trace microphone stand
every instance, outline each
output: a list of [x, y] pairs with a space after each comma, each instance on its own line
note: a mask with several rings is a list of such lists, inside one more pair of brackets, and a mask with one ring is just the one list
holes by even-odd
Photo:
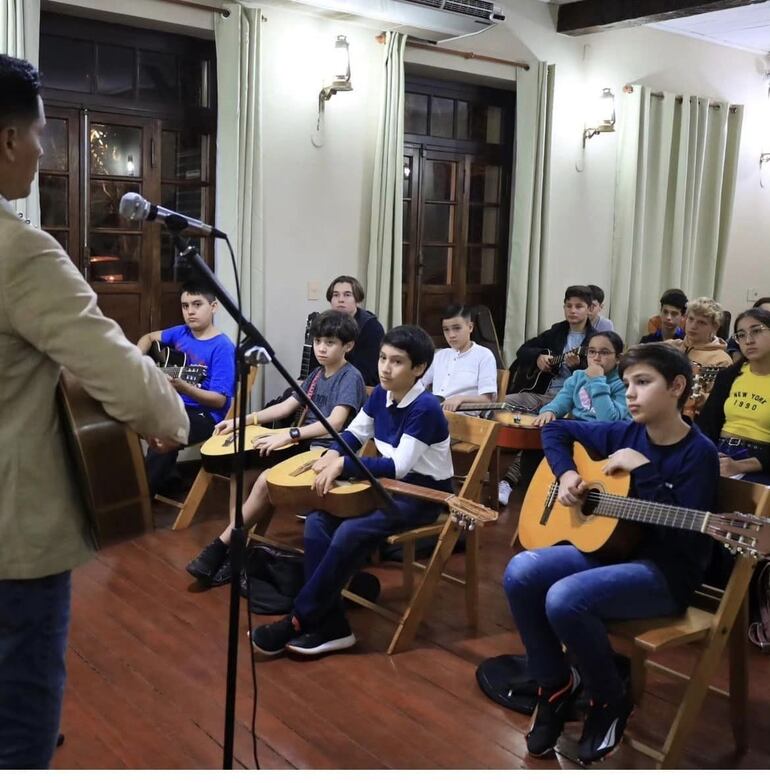
[[309, 407], [346, 456], [350, 457], [372, 485], [388, 513], [395, 514], [397, 509], [390, 495], [328, 421], [315, 404], [279, 360], [272, 346], [253, 324], [245, 318], [219, 280], [194, 247], [175, 231], [170, 231], [178, 253], [175, 268], [183, 276], [192, 273], [207, 284], [224, 308], [237, 323], [246, 338], [237, 348], [239, 379], [237, 446], [234, 463], [234, 470], [236, 479], [234, 525], [229, 548], [231, 572], [229, 613], [223, 769], [233, 769], [234, 729], [238, 647], [240, 595], [240, 575], [245, 558], [246, 538], [243, 526], [243, 504], [245, 453], [245, 439], [248, 379], [250, 364], [264, 364], [271, 362], [302, 402]]

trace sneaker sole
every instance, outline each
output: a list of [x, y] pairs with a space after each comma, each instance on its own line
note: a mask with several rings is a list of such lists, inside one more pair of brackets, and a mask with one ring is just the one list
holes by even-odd
[[278, 650], [269, 651], [262, 648], [257, 645], [251, 637], [250, 633], [247, 630], [247, 636], [249, 639], [252, 647], [252, 651], [262, 656], [269, 657], [273, 657], [282, 653], [285, 651], [285, 647]]
[[346, 649], [355, 645], [357, 640], [353, 633], [348, 636], [326, 642], [313, 648], [299, 647], [294, 646], [290, 643], [286, 645], [286, 650], [297, 654], [309, 656]]

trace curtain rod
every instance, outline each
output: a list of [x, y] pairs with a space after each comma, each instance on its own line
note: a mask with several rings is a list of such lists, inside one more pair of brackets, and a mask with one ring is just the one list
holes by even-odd
[[191, 0], [161, 0], [167, 3], [196, 9], [205, 11], [209, 11], [221, 14], [225, 18], [229, 17], [231, 12], [229, 10], [218, 7], [191, 2]]
[[[433, 52], [439, 52], [464, 58], [505, 65], [509, 65], [516, 68], [520, 68], [524, 70], [530, 70], [529, 64], [466, 51], [445, 48], [435, 45], [413, 42], [407, 38], [406, 45], [411, 48], [420, 49]], [[375, 37], [379, 43], [384, 43], [385, 37], [383, 33]]]
[[[664, 93], [659, 91], [650, 92], [650, 96], [656, 98], [660, 99], [664, 98]], [[634, 89], [632, 85], [624, 85], [623, 91], [627, 93], [633, 93]], [[721, 110], [721, 105], [718, 103], [710, 103], [709, 108], [717, 110]], [[676, 103], [683, 103], [683, 95], [677, 95], [674, 99]], [[737, 111], [737, 107], [730, 105], [727, 109], [733, 113]]]

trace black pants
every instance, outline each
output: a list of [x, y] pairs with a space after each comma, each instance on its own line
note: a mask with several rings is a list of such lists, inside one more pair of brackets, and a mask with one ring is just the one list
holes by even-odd
[[[177, 460], [178, 454], [181, 448], [167, 453], [159, 453], [150, 448], [147, 453], [145, 461], [150, 489], [151, 497], [162, 490], [170, 478]], [[206, 412], [195, 408], [185, 407], [190, 424], [190, 429], [188, 445], [193, 445], [206, 440], [212, 435], [215, 425], [214, 419]]]

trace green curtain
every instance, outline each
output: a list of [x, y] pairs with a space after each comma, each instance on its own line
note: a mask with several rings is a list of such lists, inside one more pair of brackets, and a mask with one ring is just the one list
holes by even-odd
[[648, 317], [658, 311], [660, 293], [670, 287], [681, 287], [690, 297], [707, 296], [719, 298], [726, 264], [728, 238], [734, 202], [743, 107], [699, 97], [656, 92], [647, 86], [627, 86], [619, 110], [619, 140], [616, 177], [615, 218], [612, 253], [610, 314], [618, 330], [632, 343], [645, 333]]
[[[260, 62], [261, 10], [227, 2], [224, 7], [231, 12], [227, 18], [217, 14], [215, 26], [218, 98], [216, 226], [228, 234], [234, 249], [241, 286], [242, 306], [245, 315], [260, 328], [264, 328], [264, 263], [263, 178], [261, 124], [261, 66]], [[227, 245], [217, 241], [216, 267], [218, 275], [234, 294], [234, 278]], [[219, 325], [234, 336], [234, 321], [221, 315]]]
[[517, 71], [516, 98], [516, 123], [514, 191], [513, 193], [504, 348], [506, 363], [512, 361], [519, 346], [543, 328], [542, 315], [545, 311], [543, 279], [548, 257], [548, 222], [549, 213], [551, 138], [555, 66], [539, 61], [528, 70]]
[[[0, 53], [26, 59], [37, 67], [39, 56], [40, 6], [40, 0], [0, 0]], [[22, 214], [36, 226], [40, 226], [40, 214], [38, 180], [36, 176], [29, 197], [12, 202], [16, 211]]]
[[386, 35], [384, 61], [384, 88], [380, 114], [372, 192], [370, 239], [367, 273], [366, 306], [375, 312], [385, 328], [400, 324], [402, 319], [402, 192], [403, 170], [404, 104], [404, 53], [407, 35], [389, 32]]

